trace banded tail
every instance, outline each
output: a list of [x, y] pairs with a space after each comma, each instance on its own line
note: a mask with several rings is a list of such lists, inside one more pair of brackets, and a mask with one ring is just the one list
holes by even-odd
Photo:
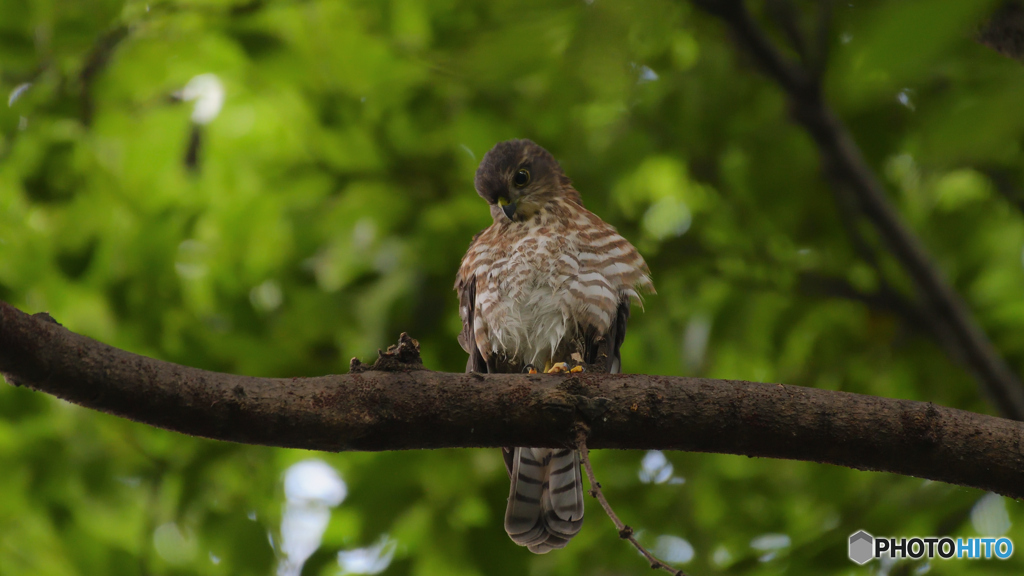
[[505, 518], [505, 528], [512, 540], [535, 553], [542, 554], [556, 548], [563, 548], [582, 527], [584, 507], [579, 456], [575, 450], [539, 448], [514, 448], [511, 457], [511, 486]]

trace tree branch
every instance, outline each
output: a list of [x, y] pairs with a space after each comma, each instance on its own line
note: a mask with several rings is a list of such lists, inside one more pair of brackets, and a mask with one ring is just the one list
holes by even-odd
[[843, 278], [817, 274], [812, 272], [805, 272], [798, 275], [797, 287], [800, 293], [812, 296], [839, 298], [861, 303], [875, 311], [888, 313], [901, 318], [913, 328], [922, 327], [932, 329], [930, 318], [920, 310], [918, 306], [887, 286], [882, 286], [874, 292], [864, 292], [856, 288]]
[[1024, 61], [1024, 9], [1019, 1], [1007, 1], [996, 11], [990, 19], [981, 26], [977, 34], [977, 41], [991, 48], [1008, 57]]
[[938, 337], [949, 353], [960, 359], [979, 383], [982, 390], [1003, 415], [1018, 420], [1024, 419], [1024, 386], [1002, 358], [974, 319], [966, 305], [943, 277], [918, 239], [903, 223], [887, 197], [884, 189], [846, 128], [823, 100], [819, 85], [807, 71], [785, 58], [771, 42], [753, 19], [742, 0], [693, 0], [695, 4], [726, 22], [739, 44], [787, 94], [794, 119], [806, 129], [817, 145], [826, 172], [837, 186], [847, 189], [856, 200], [860, 210], [872, 224], [912, 281], [927, 313], [934, 318]]
[[575, 447], [578, 424], [589, 425], [588, 445], [597, 448], [684, 450], [811, 461], [920, 477], [983, 489], [1016, 498], [1024, 497], [1024, 423], [923, 403], [793, 386], [712, 379], [588, 373], [565, 375], [495, 375], [438, 373], [421, 368], [415, 341], [406, 338], [369, 369], [354, 361], [354, 373], [312, 378], [258, 378], [210, 372], [131, 354], [69, 331], [44, 314], [28, 315], [0, 301], [0, 368], [9, 382], [51, 394], [83, 406], [182, 433], [233, 442], [330, 451], [514, 446]]

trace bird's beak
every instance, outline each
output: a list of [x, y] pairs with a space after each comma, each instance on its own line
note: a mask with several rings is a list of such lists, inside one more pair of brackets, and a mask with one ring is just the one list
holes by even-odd
[[500, 199], [499, 204], [502, 210], [506, 216], [510, 221], [513, 221], [516, 210], [516, 203], [508, 201], [504, 199]]

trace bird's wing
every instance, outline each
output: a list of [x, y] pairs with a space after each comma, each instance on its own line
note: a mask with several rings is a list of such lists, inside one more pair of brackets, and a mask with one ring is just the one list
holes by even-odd
[[477, 345], [475, 335], [476, 295], [476, 276], [471, 276], [465, 279], [460, 279], [457, 288], [460, 301], [460, 315], [463, 321], [463, 327], [458, 337], [459, 344], [469, 355], [467, 363], [466, 372], [488, 373], [487, 365]]
[[625, 335], [632, 300], [640, 301], [642, 292], [654, 292], [649, 270], [643, 258], [632, 244], [594, 214], [581, 208], [577, 212], [577, 219], [586, 223], [585, 230], [580, 233], [579, 258], [580, 268], [574, 288], [582, 295], [581, 313], [579, 317], [584, 338], [584, 359], [591, 369], [600, 372], [618, 373], [621, 367], [620, 348]]
[[586, 350], [599, 350], [604, 347], [608, 358], [604, 359], [604, 367], [608, 373], [617, 374], [621, 372], [621, 360], [620, 349], [625, 337], [627, 325], [630, 315], [630, 307], [631, 303], [630, 296], [622, 295], [608, 332], [603, 338], [596, 338], [586, 343]]

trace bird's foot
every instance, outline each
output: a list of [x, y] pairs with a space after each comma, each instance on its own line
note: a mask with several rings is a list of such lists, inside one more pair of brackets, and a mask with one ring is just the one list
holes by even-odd
[[551, 374], [574, 373], [579, 373], [584, 371], [583, 365], [577, 365], [570, 367], [569, 363], [565, 362], [557, 362], [552, 365], [545, 373]]
[[551, 365], [546, 371], [547, 374], [559, 374], [563, 373], [568, 372], [569, 368], [568, 363], [564, 362], [556, 362]]
[[528, 374], [537, 374], [538, 370], [531, 364], [527, 364], [524, 368], [524, 372]]

